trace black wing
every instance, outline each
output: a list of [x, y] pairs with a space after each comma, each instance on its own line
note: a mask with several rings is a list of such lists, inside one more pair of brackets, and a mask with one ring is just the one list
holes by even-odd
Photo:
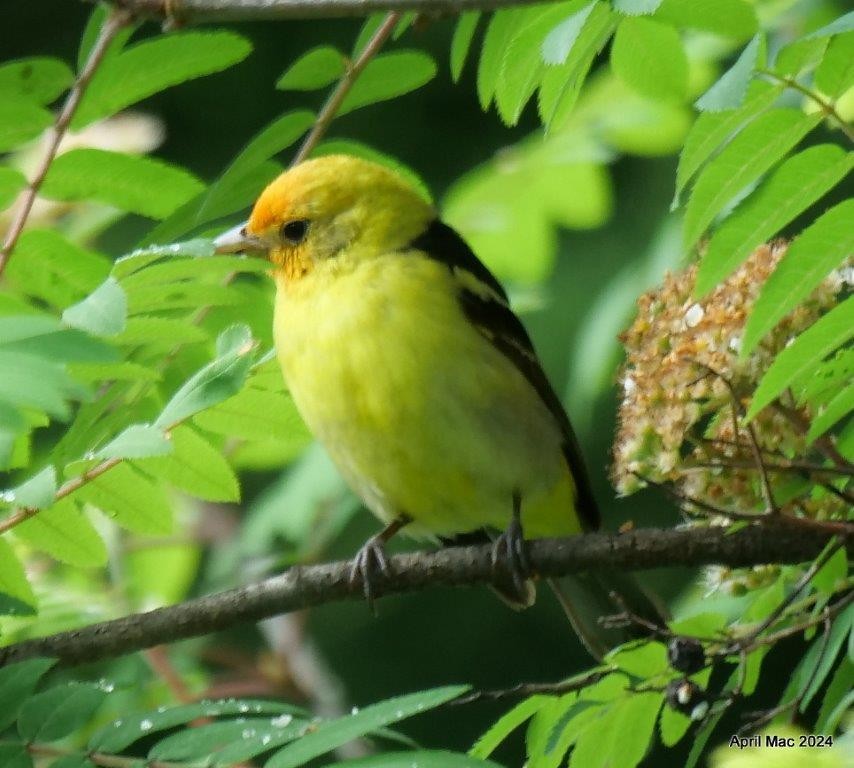
[[491, 289], [493, 295], [477, 293], [461, 286], [458, 298], [464, 313], [477, 330], [508, 358], [526, 378], [534, 388], [560, 428], [563, 439], [562, 450], [576, 485], [578, 510], [583, 526], [587, 531], [599, 528], [600, 518], [578, 442], [562, 404], [543, 371], [529, 336], [521, 322], [509, 307], [507, 294], [496, 278], [455, 231], [439, 220], [434, 220], [423, 234], [411, 242], [410, 247], [426, 253], [429, 257], [445, 264], [452, 270], [458, 269], [465, 270]]

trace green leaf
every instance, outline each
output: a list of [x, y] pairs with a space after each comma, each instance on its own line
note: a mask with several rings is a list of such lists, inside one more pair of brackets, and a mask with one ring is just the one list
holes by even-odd
[[5, 768], [33, 768], [32, 759], [24, 744], [5, 743], [0, 743], [0, 764]]
[[191, 325], [182, 320], [174, 320], [166, 318], [150, 317], [141, 316], [128, 319], [125, 330], [112, 340], [115, 344], [131, 346], [161, 343], [170, 347], [207, 341], [208, 337], [205, 331], [197, 326]]
[[202, 368], [181, 386], [164, 408], [155, 422], [155, 426], [169, 428], [203, 410], [219, 403], [238, 392], [242, 386], [251, 365], [254, 346], [249, 328], [245, 326], [233, 326], [221, 334], [220, 339], [234, 329], [239, 331], [240, 343], [224, 351], [210, 363]]
[[[828, 596], [832, 596], [836, 589], [840, 581], [844, 579], [847, 573], [847, 555], [844, 548], [839, 548], [814, 576], [811, 581], [814, 587], [822, 593]], [[826, 556], [825, 552], [830, 548], [836, 545], [835, 540], [828, 543], [821, 556]]]
[[335, 81], [343, 74], [346, 68], [346, 60], [342, 53], [331, 46], [319, 46], [302, 55], [276, 82], [275, 87], [280, 90], [286, 90], [309, 91], [323, 88]]
[[839, 17], [832, 22], [814, 31], [807, 35], [807, 39], [811, 39], [821, 37], [826, 37], [837, 34], [840, 34], [854, 30], [854, 10]]
[[691, 725], [692, 721], [689, 717], [674, 709], [668, 706], [663, 706], [660, 713], [659, 724], [659, 730], [662, 743], [667, 747], [671, 747], [678, 743], [686, 734]]
[[611, 749], [612, 761], [610, 765], [618, 764], [623, 768], [635, 768], [643, 759], [648, 749], [653, 736], [657, 718], [664, 700], [660, 693], [633, 693], [615, 705], [618, 714], [615, 719], [613, 735], [613, 745]]
[[17, 720], [17, 714], [21, 706], [32, 694], [42, 676], [56, 663], [56, 659], [36, 658], [14, 664], [0, 668], [0, 733]]
[[251, 700], [229, 700], [204, 701], [192, 704], [123, 715], [121, 719], [105, 726], [92, 735], [88, 743], [88, 750], [109, 753], [119, 753], [134, 743], [164, 730], [168, 730], [201, 718], [210, 718], [234, 715], [239, 716], [255, 716], [265, 714], [275, 715], [298, 711], [287, 705], [275, 702]]
[[644, 641], [632, 647], [619, 647], [607, 655], [607, 661], [628, 674], [645, 679], [652, 677], [667, 670], [668, 666], [667, 657], [667, 651], [664, 645], [658, 642]]
[[211, 501], [238, 501], [240, 497], [239, 482], [229, 464], [221, 453], [190, 427], [182, 426], [173, 431], [171, 440], [174, 450], [171, 455], [137, 462], [145, 470], [195, 496]]
[[481, 14], [480, 12], [468, 12], [460, 14], [453, 34], [450, 49], [450, 66], [453, 82], [458, 82], [470, 50], [472, 40], [478, 24]]
[[170, 534], [173, 529], [173, 514], [171, 504], [164, 493], [163, 489], [126, 464], [122, 463], [117, 465], [85, 484], [73, 494], [73, 498], [81, 499], [95, 506], [109, 516], [119, 525], [133, 532], [153, 534]]
[[849, 381], [847, 385], [825, 404], [813, 419], [807, 434], [807, 441], [809, 445], [835, 424], [854, 410], [854, 390]]
[[181, 242], [164, 245], [156, 245], [138, 249], [117, 259], [113, 265], [112, 276], [122, 281], [129, 276], [134, 274], [157, 262], [177, 260], [182, 257], [191, 258], [203, 258], [207, 260], [214, 257], [215, 249], [212, 240], [197, 238]]
[[688, 75], [688, 62], [680, 36], [673, 27], [647, 18], [629, 17], [621, 21], [614, 38], [611, 53], [611, 66], [616, 75], [637, 92], [650, 98], [668, 100], [682, 100], [687, 93]]
[[98, 567], [107, 564], [108, 556], [105, 544], [87, 516], [78, 507], [73, 501], [63, 499], [15, 527], [14, 531], [16, 536], [38, 550], [44, 551], [56, 560], [78, 567]]
[[50, 764], [50, 768], [96, 768], [95, 764], [90, 761], [86, 756], [73, 754], [59, 758], [57, 761]]
[[85, 726], [91, 719], [106, 697], [106, 692], [95, 685], [72, 682], [57, 686], [34, 696], [24, 703], [20, 710], [17, 723], [20, 736], [28, 742], [38, 741], [49, 742], [58, 740]]
[[135, 424], [128, 427], [106, 445], [96, 451], [92, 458], [97, 460], [114, 459], [136, 459], [170, 454], [173, 450], [173, 445], [164, 434], [163, 430], [146, 424]]
[[44, 57], [30, 57], [0, 64], [0, 99], [15, 98], [23, 98], [41, 104], [48, 104], [53, 101], [67, 89], [73, 80], [73, 74], [68, 66], [59, 59]]
[[739, 40], [747, 39], [757, 31], [759, 25], [755, 10], [749, 1], [741, 0], [665, 0], [654, 16], [658, 19], [668, 22], [680, 28], [698, 29], [718, 35]]
[[774, 61], [773, 69], [776, 73], [786, 76], [796, 77], [806, 71], [813, 69], [822, 59], [828, 44], [828, 39], [822, 38], [810, 40], [799, 38], [782, 47], [778, 52]]
[[261, 390], [249, 387], [242, 390], [234, 396], [216, 406], [196, 415], [195, 422], [203, 429], [230, 437], [249, 439], [260, 439], [271, 438], [285, 440], [294, 440], [304, 444], [308, 442], [308, 433], [291, 398], [285, 393]]
[[695, 185], [686, 209], [683, 232], [683, 243], [686, 248], [691, 248], [724, 207], [746, 188], [769, 170], [811, 130], [820, 122], [821, 116], [803, 114], [798, 110], [781, 108], [771, 110], [753, 120], [703, 169]]
[[333, 750], [346, 743], [386, 726], [435, 707], [459, 696], [468, 690], [468, 686], [447, 686], [413, 694], [396, 697], [367, 707], [349, 716], [322, 723], [313, 731], [276, 753], [266, 764], [265, 768], [291, 768], [302, 765], [310, 760]]
[[115, 279], [110, 277], [81, 302], [67, 308], [62, 315], [63, 322], [72, 327], [100, 336], [115, 336], [125, 329], [127, 317], [127, 299], [124, 291]]
[[738, 109], [715, 113], [708, 112], [700, 114], [686, 137], [679, 161], [677, 172], [676, 199], [699, 168], [726, 142], [759, 114], [767, 109], [775, 101], [782, 91], [782, 86], [774, 86], [761, 81], [751, 83], [744, 105]]
[[23, 566], [14, 551], [4, 538], [0, 538], [0, 598], [4, 596], [9, 600], [0, 600], [0, 609], [4, 615], [29, 615], [35, 613], [34, 608], [37, 604], [37, 600], [28, 581]]
[[826, 691], [815, 727], [815, 732], [830, 734], [835, 732], [844, 714], [854, 703], [854, 665], [846, 655], [841, 661]]
[[328, 768], [502, 768], [496, 763], [442, 750], [416, 750], [388, 753], [334, 763]]
[[473, 757], [483, 759], [487, 757], [517, 728], [530, 718], [546, 704], [550, 699], [544, 696], [532, 696], [518, 704], [499, 718], [475, 743], [468, 753]]
[[209, 190], [195, 218], [195, 226], [231, 212], [234, 189], [242, 179], [251, 178], [256, 169], [272, 157], [295, 143], [314, 121], [314, 114], [306, 110], [300, 110], [285, 113], [275, 119], [258, 133], [234, 159]]
[[850, 224], [854, 215], [854, 200], [849, 199], [828, 210], [793, 241], [778, 265], [765, 284], [748, 319], [742, 343], [741, 356], [749, 355], [769, 331], [815, 289], [854, 249], [854, 233]]
[[703, 112], [718, 112], [739, 107], [744, 101], [749, 84], [762, 52], [763, 44], [762, 35], [757, 34], [744, 49], [736, 61], [695, 103], [696, 108]]
[[253, 50], [250, 42], [237, 34], [227, 31], [208, 31], [175, 33], [138, 43], [110, 58], [98, 69], [89, 86], [72, 123], [72, 128], [78, 129], [95, 120], [112, 115], [147, 97], [188, 80], [223, 70], [244, 59]]
[[493, 98], [504, 59], [506, 48], [518, 28], [518, 24], [524, 17], [525, 11], [521, 9], [508, 9], [494, 13], [488, 24], [484, 38], [477, 73], [477, 91], [480, 104], [484, 111], [488, 108]]
[[799, 705], [799, 710], [802, 714], [809, 706], [813, 698], [822, 687], [827, 676], [833, 667], [843, 644], [851, 632], [854, 624], [854, 606], [850, 606], [833, 621], [826, 643], [823, 637], [818, 637], [813, 643], [823, 650], [818, 655], [815, 665], [811, 665], [811, 672], [807, 687], [803, 692]]
[[436, 66], [431, 57], [420, 51], [401, 51], [381, 54], [369, 62], [343, 101], [338, 112], [339, 116], [364, 106], [394, 98], [418, 89], [432, 79], [436, 73]]
[[658, 9], [663, 0], [614, 0], [614, 9], [625, 15], [635, 16], [640, 15], [648, 15], [653, 13]]
[[20, 98], [3, 98], [0, 102], [0, 152], [8, 151], [16, 148], [36, 137], [54, 122], [51, 113], [31, 101]]
[[832, 39], [822, 60], [815, 72], [815, 83], [821, 90], [825, 94], [832, 99], [836, 99], [854, 85], [854, 32], [848, 32]]
[[0, 211], [9, 206], [16, 198], [22, 189], [26, 186], [27, 182], [26, 177], [17, 169], [5, 167], [0, 167]]
[[851, 296], [835, 307], [795, 338], [793, 342], [781, 351], [765, 373], [754, 394], [745, 419], [750, 420], [781, 393], [795, 378], [805, 375], [828, 354], [851, 339], [854, 334], [854, 296]]
[[51, 199], [67, 201], [93, 200], [117, 207], [122, 210], [156, 219], [164, 219], [204, 189], [203, 184], [188, 172], [156, 159], [91, 148], [73, 149], [59, 156], [53, 163], [42, 188], [42, 194]]
[[93, 339], [86, 334], [76, 330], [64, 329], [54, 318], [41, 315], [11, 315], [0, 318], [0, 346], [5, 351], [20, 352], [49, 359], [57, 363], [72, 362], [114, 362], [118, 357], [116, 351], [110, 346]]
[[55, 469], [52, 465], [48, 465], [31, 478], [11, 491], [6, 493], [6, 497], [12, 499], [16, 505], [32, 509], [41, 509], [53, 503], [57, 488], [57, 481]]
[[[722, 223], [712, 238], [700, 264], [695, 291], [702, 296], [731, 274], [757, 246], [772, 238], [777, 232], [841, 181], [854, 166], [854, 153], [847, 153], [836, 145], [824, 144], [811, 147], [789, 158], [767, 177], [742, 205]], [[849, 240], [854, 247], [854, 234]], [[810, 286], [804, 286], [808, 293]]]
[[284, 716], [260, 718], [256, 717], [244, 717], [234, 720], [209, 723], [180, 731], [167, 737], [151, 748], [147, 756], [152, 760], [173, 761], [213, 757], [211, 765], [231, 765], [251, 759], [257, 755], [271, 750], [297, 738], [301, 732], [308, 725], [308, 721], [285, 714]]
[[561, 22], [550, 31], [542, 42], [542, 60], [549, 65], [560, 65], [566, 62], [582, 31], [589, 16], [596, 6], [596, 2], [591, 2]]

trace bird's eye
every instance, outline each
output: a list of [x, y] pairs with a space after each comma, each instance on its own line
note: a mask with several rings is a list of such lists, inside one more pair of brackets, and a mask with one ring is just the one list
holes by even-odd
[[281, 230], [281, 236], [283, 240], [293, 245], [297, 245], [301, 243], [308, 233], [309, 223], [307, 220], [292, 220], [282, 225]]

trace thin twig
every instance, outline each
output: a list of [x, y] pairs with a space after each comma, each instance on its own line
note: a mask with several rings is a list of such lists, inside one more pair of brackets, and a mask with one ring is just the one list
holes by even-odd
[[133, 13], [122, 9], [114, 9], [106, 19], [83, 67], [69, 93], [52, 129], [52, 137], [42, 159], [22, 196], [15, 216], [8, 231], [0, 252], [0, 276], [5, 269], [32, 210], [37, 194], [43, 183], [59, 149], [60, 145], [93, 76], [101, 63], [110, 45], [118, 33], [133, 21]]
[[[57, 657], [66, 664], [92, 661], [229, 628], [240, 623], [341, 600], [362, 600], [362, 578], [351, 578], [351, 562], [295, 567], [264, 581], [166, 607], [0, 648], [0, 666], [35, 656]], [[763, 525], [750, 526], [732, 535], [719, 526], [671, 530], [642, 529], [619, 535], [589, 534], [565, 538], [529, 541], [529, 555], [534, 570], [545, 578], [593, 569], [639, 570], [672, 566], [695, 566], [715, 563], [735, 567], [765, 563], [796, 563], [817, 557], [831, 538], [823, 531], [787, 525], [775, 518]], [[390, 572], [373, 578], [377, 596], [416, 591], [435, 586], [465, 586], [493, 583], [492, 544], [398, 555], [389, 559]], [[847, 549], [854, 549], [854, 527], [844, 538]]]
[[464, 696], [449, 701], [445, 706], [459, 706], [484, 701], [499, 701], [508, 699], [525, 698], [535, 695], [560, 695], [574, 691], [581, 690], [598, 682], [613, 671], [612, 667], [595, 669], [585, 674], [560, 681], [547, 683], [520, 683], [509, 688], [474, 691]]

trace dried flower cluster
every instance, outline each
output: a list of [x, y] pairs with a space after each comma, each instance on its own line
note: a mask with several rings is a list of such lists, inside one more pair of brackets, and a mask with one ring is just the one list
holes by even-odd
[[752, 422], [753, 438], [740, 419], [755, 387], [779, 351], [792, 339], [838, 302], [842, 279], [839, 273], [830, 276], [808, 299], [779, 323], [750, 356], [740, 359], [739, 350], [745, 322], [761, 288], [786, 251], [785, 242], [760, 246], [728, 280], [699, 302], [693, 296], [697, 266], [666, 276], [662, 286], [640, 297], [637, 317], [621, 338], [628, 356], [620, 377], [624, 392], [614, 450], [614, 481], [620, 493], [629, 494], [648, 481], [671, 484], [685, 497], [699, 501], [692, 511], [702, 512], [702, 505], [743, 514], [765, 512], [768, 506], [756, 457], [757, 449], [768, 469], [769, 490], [777, 508], [823, 518], [833, 515], [843, 505], [837, 497], [820, 489], [814, 494], [815, 483], [795, 472], [781, 470], [780, 465], [797, 460], [806, 461], [812, 454], [804, 439], [810, 413], [807, 406], [790, 398], [767, 407]]

